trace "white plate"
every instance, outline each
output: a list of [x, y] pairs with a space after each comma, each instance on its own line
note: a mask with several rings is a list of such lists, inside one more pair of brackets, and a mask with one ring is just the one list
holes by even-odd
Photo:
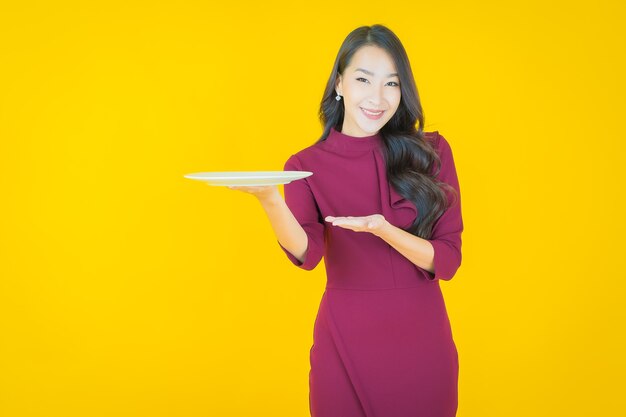
[[227, 171], [223, 172], [210, 172], [190, 173], [183, 176], [186, 178], [203, 181], [209, 185], [220, 186], [261, 186], [270, 185], [287, 184], [292, 181], [304, 178], [313, 174], [312, 172], [304, 171]]

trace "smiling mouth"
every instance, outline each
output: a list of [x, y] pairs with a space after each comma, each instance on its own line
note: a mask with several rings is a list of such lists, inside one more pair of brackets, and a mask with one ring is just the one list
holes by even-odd
[[360, 108], [363, 113], [365, 117], [371, 120], [378, 120], [382, 118], [384, 112], [383, 110], [375, 111], [362, 108]]
[[377, 116], [383, 113], [385, 111], [381, 110], [377, 110], [379, 111], [366, 109], [365, 108], [361, 108], [366, 114], [374, 116]]

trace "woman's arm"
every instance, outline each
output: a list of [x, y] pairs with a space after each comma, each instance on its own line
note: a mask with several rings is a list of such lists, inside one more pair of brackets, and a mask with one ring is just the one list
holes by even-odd
[[[277, 186], [233, 187], [256, 195], [265, 211], [277, 238], [277, 242], [291, 262], [298, 267], [307, 270], [312, 270], [318, 265], [324, 255], [325, 245], [324, 233], [325, 227], [317, 206], [314, 195], [306, 178], [284, 184], [284, 200], [280, 194]], [[284, 171], [296, 170], [301, 172], [303, 168], [297, 156], [293, 155], [285, 162]]]
[[391, 224], [385, 220], [383, 226], [376, 230], [375, 234], [384, 240], [413, 263], [418, 266], [434, 274], [434, 249], [430, 241], [419, 237], [412, 234]]
[[227, 188], [235, 189], [253, 194], [257, 198], [264, 210], [269, 220], [273, 230], [279, 243], [297, 259], [302, 262], [308, 246], [308, 239], [306, 233], [293, 214], [280, 194], [278, 190], [277, 186], [231, 186]]

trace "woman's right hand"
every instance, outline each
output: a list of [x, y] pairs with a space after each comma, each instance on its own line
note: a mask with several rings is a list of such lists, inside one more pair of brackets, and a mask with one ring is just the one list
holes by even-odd
[[267, 186], [228, 186], [228, 188], [233, 190], [237, 190], [251, 194], [255, 196], [261, 203], [272, 202], [282, 198], [277, 185], [269, 185]]

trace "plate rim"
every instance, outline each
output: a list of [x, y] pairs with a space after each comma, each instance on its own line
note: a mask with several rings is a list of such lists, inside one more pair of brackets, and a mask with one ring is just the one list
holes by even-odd
[[[243, 180], [248, 179], [278, 179], [301, 178], [313, 175], [313, 172], [309, 171], [250, 171], [250, 175], [236, 175], [230, 176], [226, 175], [222, 176], [213, 176], [209, 174], [237, 172], [245, 173], [249, 171], [214, 171], [212, 172], [199, 172], [184, 174], [185, 178], [200, 180], [234, 180], [239, 179]], [[273, 172], [278, 174], [276, 175], [260, 174], [254, 175], [254, 172]]]

